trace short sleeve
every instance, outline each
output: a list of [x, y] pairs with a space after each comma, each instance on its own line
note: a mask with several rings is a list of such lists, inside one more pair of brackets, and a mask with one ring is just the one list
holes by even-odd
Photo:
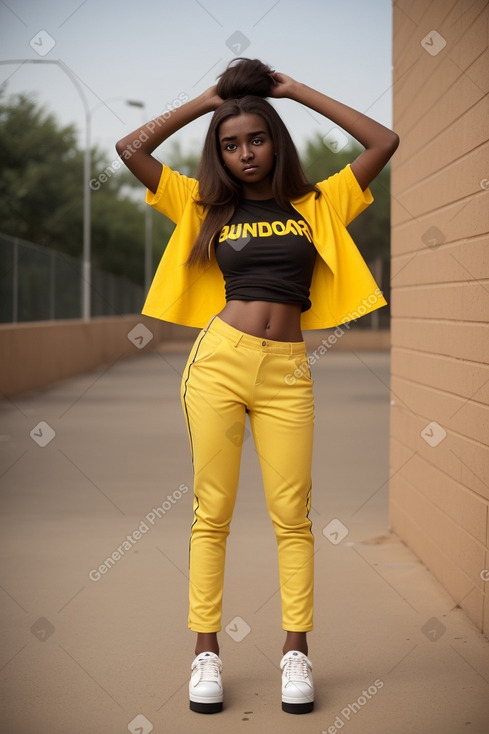
[[146, 193], [146, 203], [169, 218], [175, 223], [179, 221], [190, 198], [197, 192], [198, 184], [197, 180], [186, 176], [178, 172], [163, 164], [162, 171], [157, 191], [154, 193], [148, 189]]
[[318, 187], [332, 205], [345, 226], [347, 225], [373, 202], [373, 197], [369, 188], [363, 190], [357, 180], [349, 163], [345, 168], [321, 182], [317, 184]]

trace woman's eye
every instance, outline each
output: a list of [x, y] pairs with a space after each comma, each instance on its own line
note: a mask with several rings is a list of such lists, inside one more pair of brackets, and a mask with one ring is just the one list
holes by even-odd
[[232, 144], [228, 144], [225, 146], [225, 150], [228, 151], [232, 151], [236, 149], [236, 145]]
[[259, 138], [253, 140], [254, 145], [255, 144], [259, 144], [258, 145], [262, 143], [263, 142], [262, 139], [257, 139]]

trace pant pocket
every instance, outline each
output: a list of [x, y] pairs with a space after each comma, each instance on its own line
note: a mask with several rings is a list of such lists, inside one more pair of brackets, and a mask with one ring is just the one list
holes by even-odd
[[295, 367], [291, 374], [290, 384], [295, 384], [295, 382], [303, 380], [308, 382], [313, 383], [314, 381], [311, 374], [310, 364], [306, 354], [303, 356], [297, 357], [294, 361]]

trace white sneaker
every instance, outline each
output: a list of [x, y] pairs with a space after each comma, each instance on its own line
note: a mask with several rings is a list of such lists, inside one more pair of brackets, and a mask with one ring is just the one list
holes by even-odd
[[286, 653], [281, 660], [280, 665], [282, 672], [282, 710], [289, 713], [299, 714], [308, 713], [313, 710], [314, 702], [314, 688], [312, 678], [312, 664], [306, 655], [301, 652], [293, 650]]
[[223, 690], [221, 678], [222, 664], [221, 660], [215, 653], [209, 652], [203, 652], [196, 657], [192, 663], [191, 668], [191, 676], [189, 684], [190, 709], [196, 712], [203, 713], [212, 713], [221, 712], [223, 705]]

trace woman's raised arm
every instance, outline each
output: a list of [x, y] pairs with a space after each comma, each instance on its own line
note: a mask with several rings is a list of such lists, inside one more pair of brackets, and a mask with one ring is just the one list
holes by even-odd
[[372, 180], [377, 176], [389, 160], [399, 145], [399, 138], [397, 134], [365, 115], [281, 73], [274, 72], [273, 76], [276, 83], [273, 89], [273, 96], [278, 98], [285, 97], [292, 99], [312, 109], [326, 117], [345, 130], [364, 146], [365, 150], [352, 162], [351, 167], [358, 182], [363, 190], [367, 188]]
[[215, 85], [194, 99], [190, 100], [178, 108], [168, 111], [138, 128], [124, 137], [116, 143], [116, 150], [129, 170], [149, 189], [155, 194], [161, 175], [162, 164], [151, 155], [156, 148], [174, 133], [205, 113], [213, 111], [222, 103], [222, 99], [217, 95]]

